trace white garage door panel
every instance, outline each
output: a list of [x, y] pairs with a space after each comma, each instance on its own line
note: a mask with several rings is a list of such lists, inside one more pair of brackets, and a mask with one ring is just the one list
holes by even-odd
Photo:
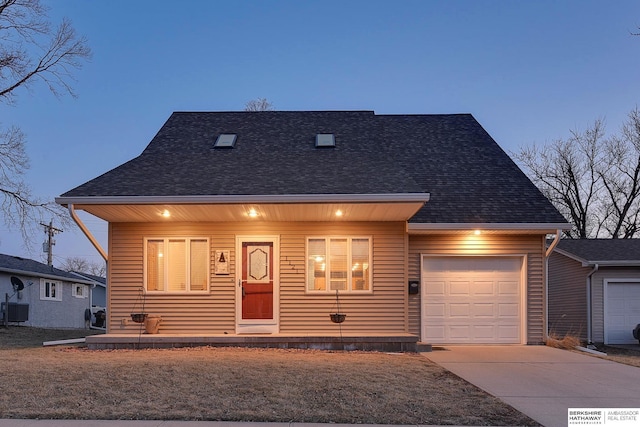
[[632, 332], [635, 327], [640, 321], [640, 282], [613, 282], [607, 284], [606, 311], [605, 326], [606, 330], [605, 342], [608, 344], [634, 344], [638, 342], [633, 336]]
[[422, 339], [433, 344], [458, 343], [521, 343], [521, 258], [513, 257], [425, 257], [423, 275], [424, 293], [422, 297]]

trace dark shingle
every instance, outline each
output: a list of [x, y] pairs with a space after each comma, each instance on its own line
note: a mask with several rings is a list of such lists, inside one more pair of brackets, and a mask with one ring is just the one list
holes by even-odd
[[631, 261], [640, 262], [640, 239], [563, 239], [558, 242], [557, 248], [574, 255], [586, 261], [592, 262], [621, 261]]
[[73, 274], [34, 260], [4, 254], [0, 254], [0, 271], [11, 272], [22, 272], [26, 275], [31, 273], [35, 276], [41, 275], [44, 276], [54, 276], [60, 279], [75, 282], [88, 283], [86, 279], [82, 279]]
[[[172, 115], [140, 156], [109, 172], [66, 193], [61, 197], [111, 196], [275, 195], [284, 194], [367, 194], [430, 193], [432, 199], [412, 218], [410, 222], [443, 223], [566, 223], [564, 219], [471, 115], [375, 115], [372, 111], [271, 112], [179, 112]], [[216, 137], [222, 133], [238, 134], [234, 149], [212, 149]], [[333, 133], [336, 140], [335, 148], [315, 148], [315, 136], [319, 133]]]

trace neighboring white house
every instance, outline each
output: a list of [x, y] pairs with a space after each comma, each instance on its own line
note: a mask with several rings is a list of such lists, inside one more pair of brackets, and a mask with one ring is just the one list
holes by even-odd
[[17, 324], [28, 326], [46, 328], [88, 328], [91, 320], [91, 291], [97, 282], [34, 260], [4, 254], [0, 254], [0, 312], [0, 323], [4, 321], [5, 308], [7, 300], [9, 305], [8, 316], [9, 324]]

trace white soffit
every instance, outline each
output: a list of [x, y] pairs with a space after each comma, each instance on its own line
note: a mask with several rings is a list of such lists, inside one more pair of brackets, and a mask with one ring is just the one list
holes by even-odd
[[[175, 204], [113, 205], [87, 204], [78, 203], [74, 205], [76, 210], [83, 210], [95, 216], [110, 222], [149, 222], [168, 221], [175, 222], [204, 221], [217, 222], [262, 221], [278, 222], [283, 221], [406, 221], [414, 215], [424, 204], [423, 202], [401, 202], [397, 203], [318, 203], [272, 204], [246, 203], [242, 204]], [[169, 216], [162, 216], [166, 210]], [[335, 213], [341, 212], [340, 217]], [[248, 215], [253, 211], [254, 215]]]

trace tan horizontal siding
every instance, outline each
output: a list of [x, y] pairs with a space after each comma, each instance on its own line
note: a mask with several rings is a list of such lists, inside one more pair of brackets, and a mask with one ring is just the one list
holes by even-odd
[[[109, 333], [138, 333], [141, 327], [128, 321], [133, 310], [141, 310], [140, 291], [143, 287], [143, 245], [145, 237], [207, 237], [210, 241], [211, 260], [210, 289], [207, 294], [149, 294], [144, 298], [145, 312], [162, 315], [161, 333], [231, 333], [235, 332], [236, 294], [236, 236], [278, 236], [280, 245], [279, 268], [280, 333], [336, 333], [340, 327], [344, 333], [402, 333], [407, 332], [405, 288], [405, 224], [397, 222], [363, 223], [334, 222], [328, 223], [278, 223], [248, 222], [244, 223], [110, 223], [109, 266]], [[306, 261], [305, 256], [306, 238], [310, 236], [363, 236], [372, 238], [373, 250], [372, 270], [373, 274], [373, 292], [365, 294], [340, 294], [341, 311], [347, 314], [347, 321], [339, 326], [329, 322], [329, 313], [337, 308], [334, 294], [317, 295], [305, 293]], [[215, 250], [226, 250], [230, 252], [230, 275], [214, 275]]]
[[[310, 228], [308, 224], [296, 224], [296, 230], [291, 227], [281, 235], [280, 272], [280, 304], [281, 308], [280, 321], [280, 331], [284, 333], [335, 333], [339, 328], [346, 333], [398, 333], [406, 331], [405, 319], [404, 289], [402, 285], [404, 278], [403, 243], [404, 223], [352, 224], [338, 224], [332, 223]], [[373, 293], [357, 294], [340, 294], [339, 298], [341, 311], [347, 314], [347, 319], [341, 326], [329, 322], [329, 313], [337, 310], [336, 297], [332, 294], [305, 294], [305, 271], [306, 265], [305, 252], [306, 236], [321, 236], [330, 235], [371, 236], [373, 247]]]
[[[465, 234], [409, 236], [409, 261], [408, 270], [409, 280], [421, 280], [421, 254], [442, 255], [527, 255], [527, 342], [537, 344], [543, 342], [546, 335], [544, 332], [545, 326], [544, 281], [544, 243], [543, 236], [529, 235], [510, 235], [488, 234], [477, 236]], [[422, 290], [416, 295], [409, 295], [409, 333], [420, 335], [420, 301]]]

